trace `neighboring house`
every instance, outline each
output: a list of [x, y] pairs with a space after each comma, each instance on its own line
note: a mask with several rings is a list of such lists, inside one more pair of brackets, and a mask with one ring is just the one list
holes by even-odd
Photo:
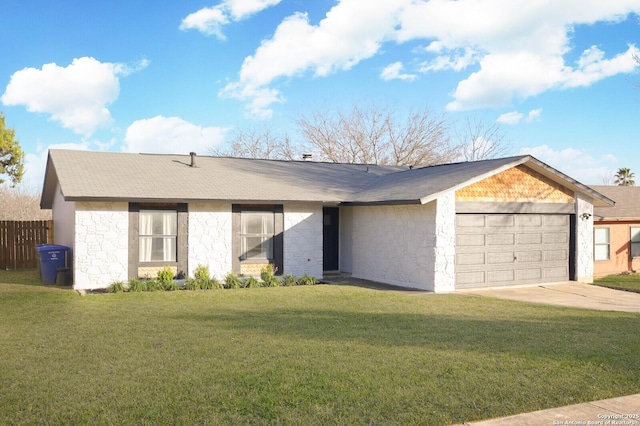
[[410, 169], [406, 167], [207, 157], [51, 150], [48, 157], [41, 206], [53, 209], [56, 243], [72, 247], [74, 287], [78, 289], [104, 288], [114, 281], [155, 274], [159, 267], [170, 266], [176, 271], [189, 276], [199, 264], [206, 265], [218, 279], [232, 271], [244, 274], [257, 274], [266, 263], [274, 263], [279, 273], [322, 277], [325, 271], [340, 271], [356, 277], [407, 287], [440, 292], [458, 289], [572, 280], [591, 281], [593, 276], [593, 206], [611, 206], [611, 200], [530, 156], [523, 156]]
[[607, 275], [640, 270], [640, 187], [630, 186], [593, 186], [594, 189], [615, 201], [615, 207], [609, 208], [595, 207], [594, 212], [594, 276], [598, 277]]

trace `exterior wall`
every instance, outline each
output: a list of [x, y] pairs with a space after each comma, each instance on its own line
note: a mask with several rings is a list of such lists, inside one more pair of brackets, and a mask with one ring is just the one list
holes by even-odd
[[435, 260], [433, 284], [433, 291], [438, 292], [445, 292], [455, 290], [455, 265], [456, 247], [455, 204], [456, 200], [454, 191], [437, 198], [435, 224]]
[[211, 275], [218, 279], [224, 278], [232, 269], [232, 219], [231, 204], [201, 204], [189, 204], [188, 257], [188, 270], [189, 276], [193, 276], [194, 271], [200, 264], [208, 267]]
[[92, 289], [105, 288], [115, 281], [126, 281], [128, 277], [128, 237], [129, 221], [128, 204], [123, 202], [105, 203], [76, 202], [75, 221], [74, 266], [74, 289]]
[[341, 207], [339, 212], [340, 216], [339, 243], [339, 269], [341, 272], [350, 273], [352, 272], [353, 246], [353, 207]]
[[[576, 198], [576, 222], [575, 237], [576, 245], [575, 249], [576, 273], [576, 280], [582, 282], [593, 282], [594, 271], [593, 250], [593, 208], [592, 201], [577, 193]], [[583, 215], [589, 216], [587, 219]]]
[[595, 222], [594, 228], [609, 228], [610, 241], [609, 256], [609, 260], [598, 261], [594, 260], [594, 277], [598, 277], [632, 271], [636, 271], [640, 270], [640, 258], [631, 258], [630, 249], [630, 227], [640, 227], [640, 222]]
[[[436, 247], [436, 229], [437, 201], [424, 205], [363, 206], [353, 207], [353, 244], [352, 275], [357, 278], [368, 279], [395, 285], [426, 290], [434, 290]], [[444, 252], [439, 253], [444, 256]]]
[[75, 202], [68, 202], [63, 199], [59, 185], [56, 185], [56, 188], [54, 198], [52, 205], [52, 218], [54, 222], [54, 243], [57, 244], [71, 247], [73, 256], [73, 251], [75, 240], [75, 213], [76, 207]]
[[283, 269], [282, 273], [301, 276], [306, 274], [318, 278], [323, 278], [323, 215], [322, 204], [290, 204], [284, 206]]

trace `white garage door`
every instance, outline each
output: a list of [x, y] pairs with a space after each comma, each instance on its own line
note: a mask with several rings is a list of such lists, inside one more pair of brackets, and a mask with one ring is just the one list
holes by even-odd
[[569, 280], [570, 216], [553, 214], [457, 214], [456, 219], [456, 288], [489, 287], [548, 282], [564, 281]]

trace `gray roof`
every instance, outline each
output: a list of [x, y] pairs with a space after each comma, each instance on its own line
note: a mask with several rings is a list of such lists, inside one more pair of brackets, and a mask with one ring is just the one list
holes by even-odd
[[628, 220], [640, 221], [640, 187], [630, 186], [592, 186], [596, 191], [615, 201], [615, 206], [610, 208], [602, 208], [598, 207], [594, 208], [594, 220], [611, 220], [615, 221]]
[[47, 165], [41, 202], [42, 208], [51, 208], [57, 182], [66, 201], [193, 202], [218, 201], [246, 203], [319, 202], [327, 204], [349, 204], [424, 203], [431, 201], [444, 192], [458, 189], [515, 166], [525, 164], [566, 187], [588, 195], [599, 205], [611, 205], [607, 198], [530, 156], [522, 156], [409, 169], [409, 167], [296, 161], [284, 161], [202, 156], [197, 156], [195, 167], [190, 167], [190, 155], [137, 154], [62, 150], [50, 150]]

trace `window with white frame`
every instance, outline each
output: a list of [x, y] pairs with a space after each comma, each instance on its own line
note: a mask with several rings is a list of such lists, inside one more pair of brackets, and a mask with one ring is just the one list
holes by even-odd
[[252, 259], [259, 259], [264, 260], [269, 259], [273, 259], [274, 218], [274, 211], [241, 211], [241, 232], [240, 236], [241, 242], [241, 257], [243, 260]]
[[598, 227], [594, 229], [594, 260], [610, 260], [610, 232], [609, 228], [602, 228]]
[[139, 215], [139, 262], [177, 262], [177, 211], [173, 210], [140, 210]]
[[630, 227], [630, 244], [631, 254], [631, 258], [640, 257], [640, 227]]

